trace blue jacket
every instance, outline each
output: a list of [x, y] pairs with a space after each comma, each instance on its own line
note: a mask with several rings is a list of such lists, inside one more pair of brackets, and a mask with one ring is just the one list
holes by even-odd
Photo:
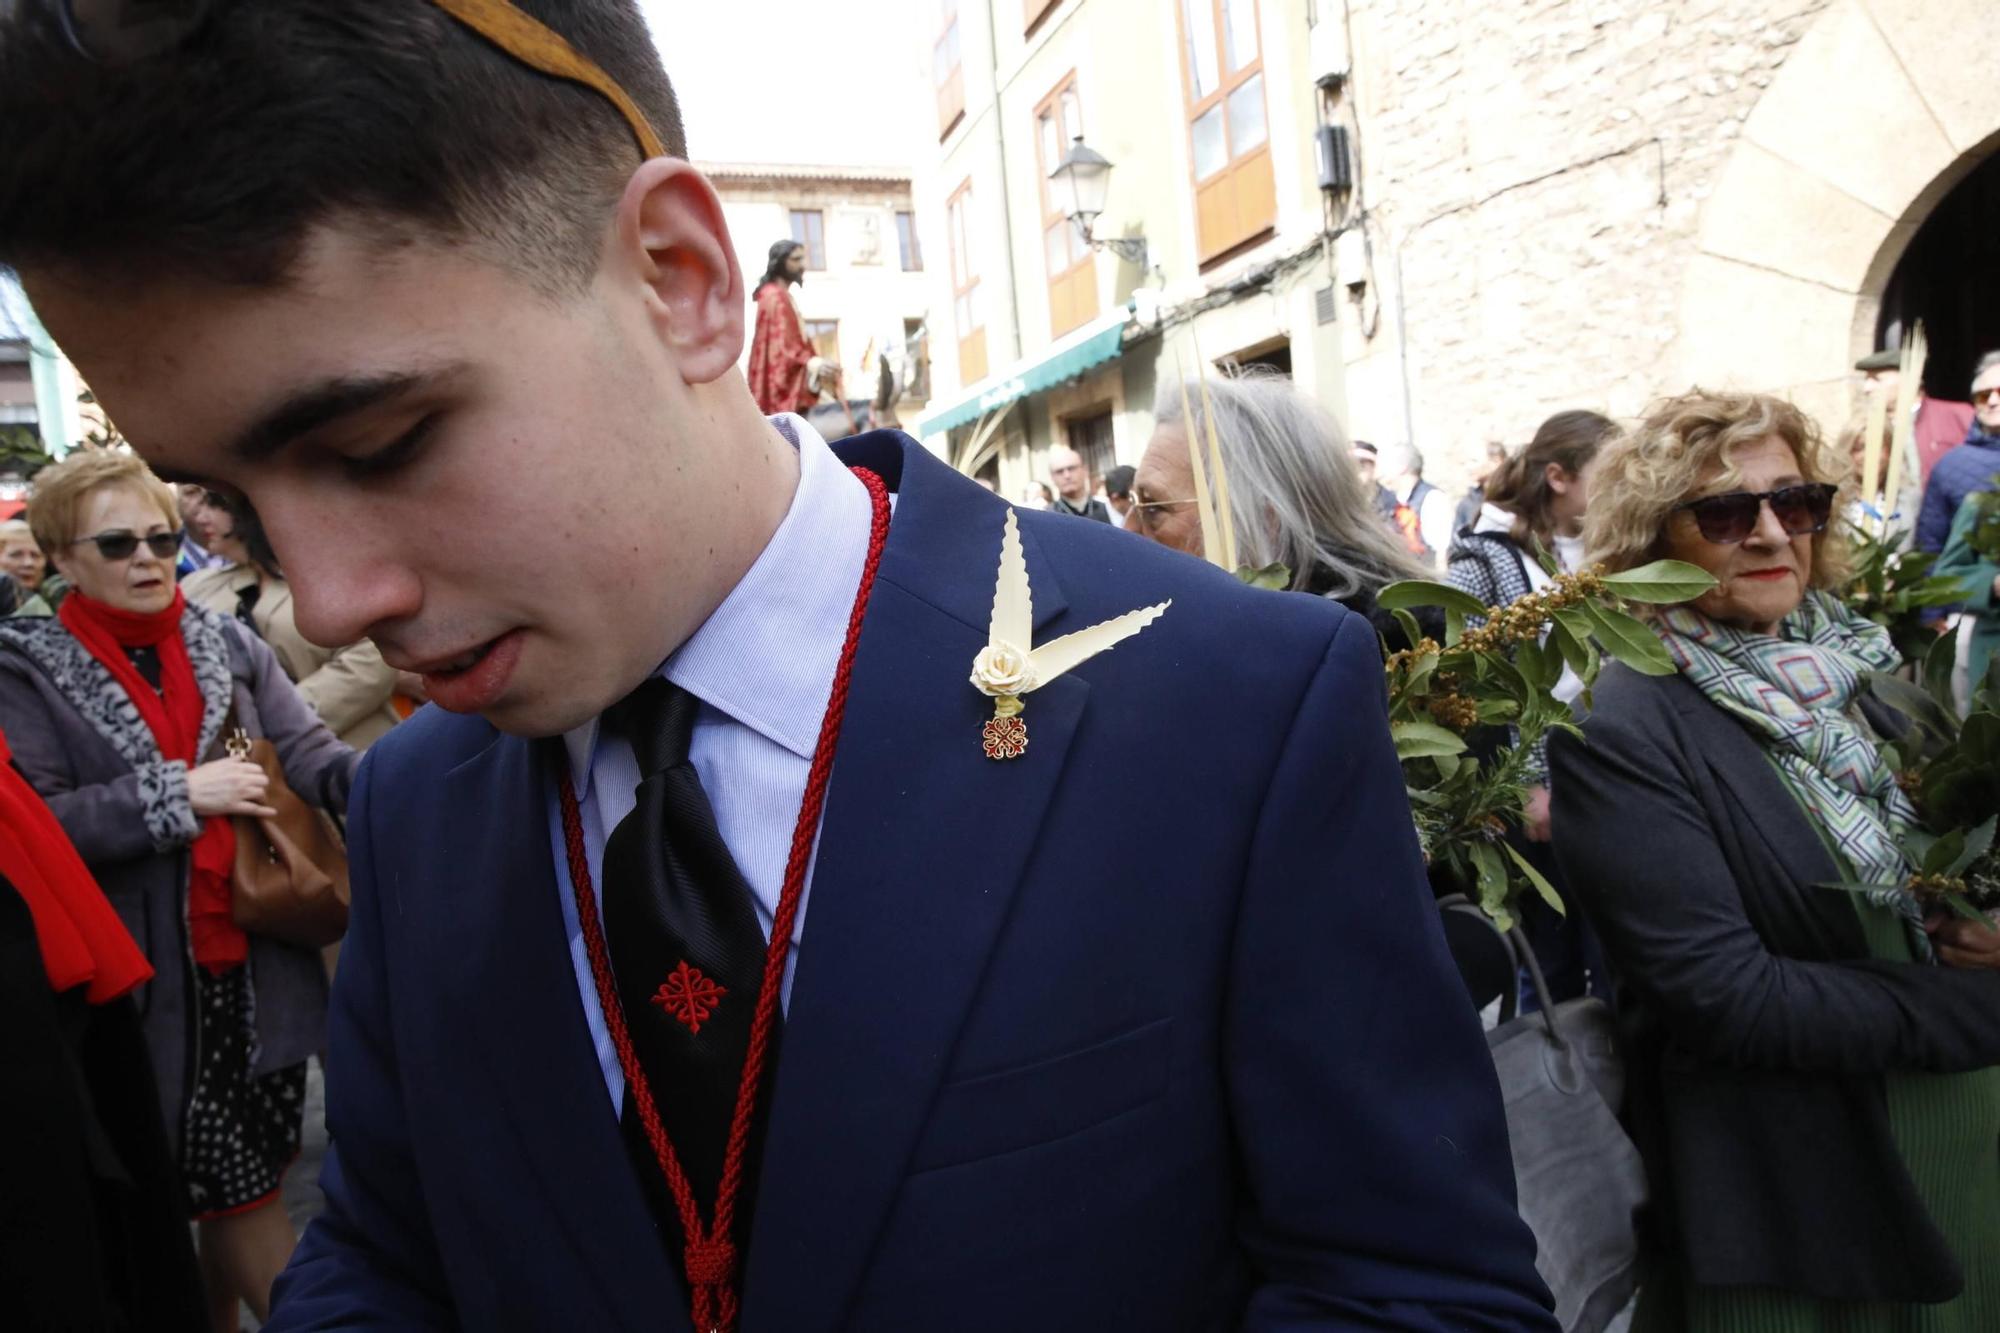
[[1965, 442], [1942, 456], [1934, 468], [1924, 491], [1916, 535], [1918, 549], [1936, 554], [1943, 550], [1956, 515], [1966, 496], [1976, 491], [1990, 488], [2000, 470], [2000, 436], [1984, 434], [1975, 426]]
[[[1251, 591], [1219, 571], [1100, 524], [1021, 514], [1039, 640], [1168, 597], [1174, 607], [1146, 633], [1042, 688], [1027, 701], [1032, 749], [1017, 762], [987, 761], [977, 740], [991, 704], [966, 679], [985, 636], [1005, 505], [901, 436], [882, 432], [837, 446], [899, 489], [899, 505], [864, 626], [775, 1084], [743, 1283], [745, 1333], [1169, 1333], [1232, 1329], [1553, 1329], [1530, 1235], [1517, 1217], [1502, 1105], [1477, 1023], [1442, 943], [1385, 722], [1379, 649], [1368, 623], [1319, 598]], [[370, 751], [352, 807], [354, 910], [331, 1019], [327, 1203], [279, 1284], [272, 1328], [686, 1330], [687, 1297], [649, 1216], [598, 1070], [567, 954], [545, 821], [549, 747], [428, 708]]]

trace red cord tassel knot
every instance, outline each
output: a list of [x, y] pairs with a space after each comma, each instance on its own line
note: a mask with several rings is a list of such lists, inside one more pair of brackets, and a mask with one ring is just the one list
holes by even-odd
[[721, 1286], [729, 1283], [733, 1275], [736, 1261], [735, 1247], [728, 1239], [711, 1239], [690, 1243], [685, 1250], [685, 1272], [689, 1284], [694, 1287]]

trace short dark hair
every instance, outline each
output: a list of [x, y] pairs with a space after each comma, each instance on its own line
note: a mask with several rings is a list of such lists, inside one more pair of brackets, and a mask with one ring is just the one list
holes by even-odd
[[1104, 473], [1103, 482], [1107, 496], [1122, 497], [1129, 495], [1135, 480], [1136, 470], [1132, 465], [1117, 465]]
[[[598, 264], [604, 228], [638, 159], [628, 124], [599, 93], [528, 68], [435, 6], [418, 0], [241, 0], [219, 4], [204, 27], [174, 52], [123, 66], [98, 65], [73, 51], [48, 5], [25, 4], [0, 31], [0, 124], [9, 127], [0, 165], [0, 265], [129, 280], [165, 274], [256, 286], [283, 283], [312, 227], [335, 219], [356, 221], [395, 243], [429, 231], [465, 243], [551, 292], [580, 290]], [[678, 106], [635, 0], [518, 0], [518, 4], [603, 68], [638, 103], [672, 156], [687, 156]]]

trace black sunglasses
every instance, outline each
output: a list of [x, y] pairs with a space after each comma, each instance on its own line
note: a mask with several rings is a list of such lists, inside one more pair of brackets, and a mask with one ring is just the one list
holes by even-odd
[[1794, 485], [1759, 493], [1741, 491], [1695, 499], [1675, 507], [1692, 512], [1703, 539], [1716, 544], [1737, 544], [1748, 538], [1757, 526], [1763, 505], [1767, 502], [1787, 535], [1794, 536], [1821, 533], [1829, 523], [1837, 487], [1826, 482]]
[[95, 544], [101, 557], [108, 561], [121, 561], [132, 558], [142, 540], [153, 556], [164, 560], [177, 557], [183, 537], [181, 531], [170, 531], [141, 537], [130, 532], [110, 532], [80, 539], [70, 545]]

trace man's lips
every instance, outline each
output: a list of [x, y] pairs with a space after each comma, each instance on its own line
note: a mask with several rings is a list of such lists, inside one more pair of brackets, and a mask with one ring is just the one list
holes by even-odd
[[490, 706], [500, 698], [510, 680], [522, 646], [522, 633], [516, 629], [477, 647], [454, 655], [415, 664], [415, 671], [422, 676], [431, 701], [451, 712], [474, 713]]

